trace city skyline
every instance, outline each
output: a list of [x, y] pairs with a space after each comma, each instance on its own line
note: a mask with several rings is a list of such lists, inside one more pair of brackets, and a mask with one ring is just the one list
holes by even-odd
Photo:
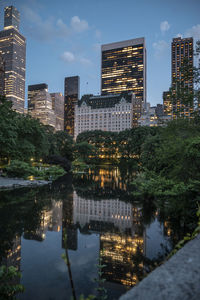
[[[171, 82], [171, 53], [170, 48], [171, 40], [179, 34], [188, 37], [200, 38], [200, 28], [198, 10], [200, 3], [195, 0], [190, 2], [178, 0], [174, 2], [162, 3], [155, 1], [150, 5], [143, 0], [136, 7], [134, 2], [126, 0], [123, 7], [130, 6], [124, 15], [120, 2], [111, 0], [107, 2], [94, 3], [88, 0], [83, 3], [80, 1], [70, 1], [66, 4], [64, 1], [60, 1], [59, 5], [45, 1], [31, 0], [26, 1], [22, 0], [2, 0], [0, 6], [0, 25], [2, 26], [3, 7], [10, 5], [14, 5], [20, 11], [21, 19], [20, 31], [27, 39], [27, 55], [26, 100], [27, 98], [27, 86], [33, 84], [43, 82], [47, 82], [51, 88], [50, 92], [60, 92], [64, 93], [63, 88], [64, 77], [79, 75], [81, 84], [81, 95], [87, 93], [100, 94], [100, 75], [101, 53], [100, 46], [107, 43], [111, 43], [145, 36], [147, 47], [147, 101], [154, 105], [157, 103], [162, 103], [162, 95], [163, 91], [167, 90]], [[140, 14], [135, 12], [140, 10]], [[181, 3], [181, 9], [178, 8]]]

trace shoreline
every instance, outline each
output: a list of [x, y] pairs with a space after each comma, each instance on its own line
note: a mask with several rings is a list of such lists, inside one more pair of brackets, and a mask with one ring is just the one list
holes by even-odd
[[1, 177], [0, 175], [0, 191], [4, 190], [28, 187], [36, 187], [44, 185], [47, 185], [51, 183], [51, 181], [39, 180], [25, 180], [21, 178], [15, 178]]

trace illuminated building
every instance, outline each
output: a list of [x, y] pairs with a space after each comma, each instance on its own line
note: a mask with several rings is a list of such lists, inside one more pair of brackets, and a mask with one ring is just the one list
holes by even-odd
[[134, 124], [135, 127], [141, 111], [141, 103], [140, 99], [136, 99], [133, 93], [123, 93], [121, 94], [116, 94], [101, 96], [96, 96], [86, 95], [82, 97], [82, 98], [75, 107], [75, 138], [82, 132], [86, 131], [97, 130], [117, 132], [132, 128]]
[[65, 80], [65, 84], [64, 91], [65, 89], [64, 96], [64, 130], [65, 130], [72, 136], [74, 136], [74, 128], [75, 110], [75, 106], [77, 103], [80, 97], [80, 80], [79, 76], [75, 76], [71, 77], [66, 77]]
[[3, 96], [4, 95], [5, 87], [5, 64], [1, 55], [0, 56], [0, 96]]
[[52, 126], [54, 129], [56, 124], [56, 119], [54, 111], [52, 105], [52, 100], [51, 96], [48, 92], [48, 85], [44, 83], [43, 84], [29, 85], [28, 88], [28, 113], [34, 118], [39, 120], [42, 124]]
[[56, 119], [55, 129], [56, 131], [60, 130], [64, 130], [64, 96], [60, 93], [50, 93], [52, 100], [52, 108], [54, 111]]
[[20, 113], [24, 113], [25, 93], [25, 77], [26, 55], [26, 40], [23, 35], [19, 32], [19, 28], [20, 18], [18, 10], [14, 6], [10, 6], [4, 8], [4, 30], [0, 31], [0, 53], [5, 63], [5, 95], [7, 99], [12, 101], [13, 105], [13, 109]]
[[179, 37], [172, 40], [171, 51], [172, 58], [171, 59], [172, 64], [171, 77], [172, 83], [171, 92], [164, 92], [163, 94], [164, 110], [165, 114], [175, 119], [178, 115], [182, 117], [190, 117], [194, 110], [193, 87], [193, 38], [185, 38], [183, 39]]
[[101, 50], [101, 91], [102, 95], [105, 95], [113, 93], [120, 93], [124, 91], [132, 92], [136, 95], [136, 99], [141, 99], [144, 107], [146, 103], [146, 47], [144, 37], [135, 39], [102, 45]]
[[171, 118], [172, 118], [173, 104], [172, 106], [171, 93], [168, 91], [164, 91], [163, 94], [163, 101], [164, 113], [165, 115], [170, 117]]
[[166, 124], [166, 122], [170, 120], [171, 118], [168, 116], [164, 115], [163, 110], [163, 106], [160, 104], [154, 107], [150, 107], [150, 103], [146, 103], [146, 108], [141, 116], [138, 121], [139, 126], [146, 126], [153, 127], [162, 126]]

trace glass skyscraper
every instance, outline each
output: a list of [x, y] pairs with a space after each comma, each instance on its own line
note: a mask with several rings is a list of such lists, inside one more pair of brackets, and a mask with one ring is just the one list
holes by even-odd
[[25, 93], [25, 78], [26, 56], [26, 40], [24, 36], [19, 32], [19, 28], [20, 18], [18, 10], [14, 6], [10, 6], [4, 8], [4, 30], [0, 31], [0, 54], [2, 57], [5, 64], [5, 95], [7, 99], [12, 101], [13, 105], [13, 109], [20, 113], [24, 113]]
[[120, 93], [124, 91], [131, 91], [135, 94], [137, 98], [141, 99], [143, 106], [147, 105], [146, 104], [146, 47], [144, 37], [135, 39], [102, 45], [101, 50], [101, 94], [106, 95], [112, 93]]
[[78, 76], [73, 76], [71, 77], [67, 77], [65, 78], [64, 95], [64, 130], [65, 130], [72, 136], [74, 136], [74, 132], [75, 112], [75, 106], [77, 103], [80, 97], [80, 77]]

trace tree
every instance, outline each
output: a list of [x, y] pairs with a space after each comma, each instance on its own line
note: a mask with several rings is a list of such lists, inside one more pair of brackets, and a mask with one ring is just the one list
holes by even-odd
[[88, 161], [90, 156], [94, 155], [95, 153], [96, 148], [92, 145], [85, 141], [86, 142], [81, 142], [76, 144], [74, 148], [75, 154], [75, 158], [80, 158], [87, 162]]
[[11, 109], [12, 107], [12, 102], [7, 100], [5, 97], [0, 96], [0, 148], [0, 158], [6, 158], [8, 159], [15, 154], [16, 150], [17, 141], [16, 122], [16, 113]]
[[72, 137], [66, 132], [64, 131], [59, 131], [54, 134], [56, 147], [56, 150], [60, 156], [64, 157], [71, 161], [72, 161], [73, 157], [72, 153], [73, 141]]

